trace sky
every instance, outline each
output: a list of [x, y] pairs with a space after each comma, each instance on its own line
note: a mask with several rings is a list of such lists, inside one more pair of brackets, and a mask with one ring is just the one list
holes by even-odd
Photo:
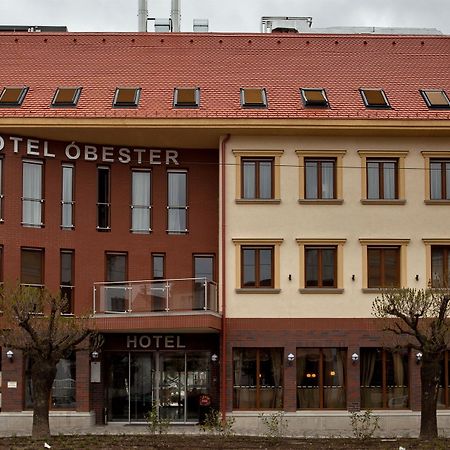
[[[310, 16], [314, 19], [312, 27], [321, 28], [335, 26], [417, 27], [439, 29], [445, 34], [450, 34], [450, 0], [266, 0], [181, 0], [181, 31], [192, 31], [192, 22], [194, 18], [209, 18], [209, 32], [260, 32], [261, 16]], [[70, 31], [137, 31], [137, 22], [138, 0], [0, 0], [0, 25], [66, 25]], [[166, 18], [170, 16], [171, 0], [148, 0], [149, 17]], [[153, 30], [149, 21], [149, 31]]]

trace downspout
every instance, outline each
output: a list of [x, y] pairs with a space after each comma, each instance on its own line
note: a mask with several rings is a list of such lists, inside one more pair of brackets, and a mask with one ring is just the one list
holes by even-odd
[[225, 160], [226, 152], [225, 150], [227, 142], [231, 136], [228, 134], [221, 138], [221, 159], [220, 163], [221, 173], [221, 256], [222, 272], [221, 277], [222, 287], [221, 292], [222, 302], [222, 326], [221, 347], [220, 386], [220, 407], [222, 416], [222, 420], [226, 420], [226, 414], [227, 410], [226, 401], [227, 397], [226, 393], [227, 385], [226, 381], [227, 369], [227, 338], [226, 315], [226, 284], [225, 280], [226, 270], [226, 238], [225, 234], [226, 230], [226, 209], [226, 191], [225, 193], [226, 183], [225, 175], [226, 167]]

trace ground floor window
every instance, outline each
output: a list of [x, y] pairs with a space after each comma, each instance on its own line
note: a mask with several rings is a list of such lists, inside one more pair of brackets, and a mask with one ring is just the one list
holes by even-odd
[[[51, 393], [50, 406], [53, 409], [74, 409], [76, 406], [76, 365], [75, 352], [72, 352], [71, 356], [68, 358], [60, 360], [57, 365], [57, 370]], [[33, 393], [31, 375], [31, 359], [26, 359], [25, 382], [25, 408], [33, 408]]]
[[438, 394], [437, 407], [440, 408], [450, 408], [450, 356], [449, 351], [446, 351], [442, 357], [441, 361], [440, 374], [439, 390]]
[[402, 349], [397, 350], [377, 348], [361, 348], [360, 380], [361, 388], [361, 408], [368, 409], [375, 409], [385, 408], [394, 409], [407, 408], [409, 403], [408, 372], [408, 349]]
[[297, 409], [318, 408], [343, 409], [346, 407], [346, 350], [338, 348], [298, 348], [296, 357], [297, 373]]
[[283, 407], [283, 351], [279, 348], [240, 348], [234, 349], [233, 356], [233, 409], [279, 409]]

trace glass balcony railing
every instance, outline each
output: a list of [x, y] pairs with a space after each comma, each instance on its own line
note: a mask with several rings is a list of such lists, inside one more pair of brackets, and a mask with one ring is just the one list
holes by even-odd
[[94, 283], [94, 314], [162, 313], [198, 311], [219, 312], [218, 301], [217, 284], [205, 278], [189, 278], [187, 279], [175, 279], [140, 281]]

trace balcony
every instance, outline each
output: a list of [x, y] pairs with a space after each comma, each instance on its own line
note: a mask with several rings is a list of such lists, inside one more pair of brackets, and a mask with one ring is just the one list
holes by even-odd
[[109, 282], [94, 283], [94, 315], [111, 316], [116, 315], [139, 316], [186, 315], [210, 314], [219, 316], [217, 284], [205, 278], [189, 278], [185, 279], [150, 280], [144, 281]]

